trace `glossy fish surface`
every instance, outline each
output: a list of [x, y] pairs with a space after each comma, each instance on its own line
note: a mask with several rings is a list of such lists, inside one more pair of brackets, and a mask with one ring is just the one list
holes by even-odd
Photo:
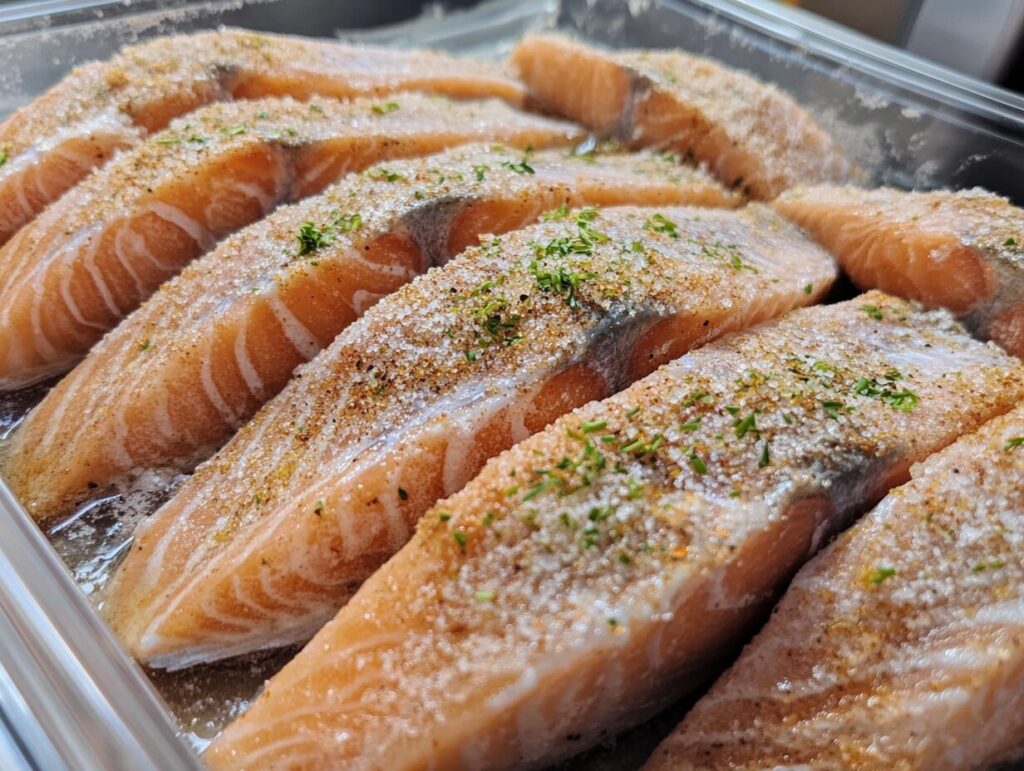
[[632, 203], [732, 206], [737, 200], [706, 174], [651, 153], [579, 156], [559, 149], [526, 153], [506, 147], [474, 145], [421, 159], [396, 161], [350, 176], [321, 194], [276, 212], [231, 237], [191, 265], [107, 336], [41, 403], [18, 431], [3, 466], [3, 475], [32, 515], [45, 521], [139, 470], [161, 467], [184, 468], [208, 455], [285, 386], [295, 367], [314, 356], [373, 303], [434, 265], [441, 265], [486, 234], [504, 232], [558, 212], [559, 207]]
[[347, 172], [360, 170], [385, 159], [426, 154], [465, 142], [493, 140], [523, 147], [567, 144], [581, 136], [572, 125], [518, 112], [499, 101], [457, 102], [415, 94], [395, 95], [384, 113], [373, 100], [300, 102], [275, 98], [210, 105], [179, 120], [138, 147], [122, 155], [62, 197], [0, 249], [0, 389], [19, 388], [69, 369], [90, 347], [165, 281], [221, 238], [262, 217], [276, 205], [318, 192]]
[[272, 96], [353, 98], [359, 96], [384, 96], [400, 91], [421, 90], [461, 98], [497, 97], [519, 106], [523, 97], [522, 86], [493, 66], [425, 51], [410, 51], [352, 46], [330, 41], [226, 29], [218, 31], [158, 38], [126, 49], [108, 61], [88, 63], [77, 68], [43, 95], [25, 106], [0, 125], [0, 245], [94, 169], [106, 163], [118, 151], [138, 145], [147, 134], [163, 129], [171, 120], [211, 102]]
[[512, 64], [519, 72], [532, 98], [552, 111], [578, 121], [599, 133], [618, 137], [633, 146], [666, 148], [705, 164], [726, 184], [760, 199], [771, 199], [792, 185], [844, 180], [853, 170], [836, 143], [789, 95], [745, 73], [709, 59], [678, 51], [601, 51], [558, 35], [531, 35], [523, 39], [512, 52]]
[[1024, 212], [1004, 199], [980, 188], [960, 191], [910, 192], [886, 188], [869, 190], [847, 187], [821, 186], [790, 190], [773, 203], [777, 210], [809, 231], [826, 248], [833, 253], [856, 284], [863, 289], [876, 288], [921, 302], [932, 307], [946, 307], [954, 311], [972, 332], [985, 339], [991, 339], [1018, 356], [1024, 356]]
[[647, 767], [652, 769], [765, 768], [925, 769], [940, 771], [987, 767], [1017, 758], [1024, 752], [1024, 495], [1024, 407], [1018, 407], [913, 468], [913, 480], [893, 492], [873, 511], [799, 572], [770, 621], [738, 661], [663, 744]]
[[461, 488], [488, 459], [580, 404], [606, 396], [694, 346], [816, 300], [830, 286], [835, 268], [826, 255], [768, 208], [757, 205], [739, 211], [693, 208], [611, 208], [556, 212], [556, 219], [487, 241], [397, 290], [350, 326], [212, 458], [140, 530], [106, 600], [106, 615], [137, 658], [160, 667], [176, 667], [308, 639], [374, 570], [404, 544], [420, 515], [440, 498]]
[[[584, 406], [489, 462], [465, 488], [425, 513], [411, 542], [368, 580], [354, 597], [268, 685], [251, 707], [216, 740], [204, 758], [214, 769], [299, 768], [475, 769], [543, 767], [637, 722], [706, 679], [800, 565], [830, 534], [907, 478], [908, 466], [1010, 407], [1024, 395], [1024, 366], [993, 345], [976, 342], [944, 311], [921, 311], [878, 292], [845, 303], [804, 310], [694, 350], [611, 398]], [[864, 305], [881, 310], [881, 320], [865, 314]]]

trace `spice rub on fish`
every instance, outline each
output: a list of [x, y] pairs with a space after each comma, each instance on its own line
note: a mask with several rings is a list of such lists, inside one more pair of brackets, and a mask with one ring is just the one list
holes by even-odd
[[576, 120], [604, 135], [617, 136], [634, 146], [668, 148], [708, 165], [725, 184], [742, 189], [758, 199], [770, 199], [794, 184], [845, 180], [852, 168], [837, 145], [790, 96], [750, 75], [709, 59], [677, 51], [599, 51], [558, 35], [535, 35], [524, 38], [512, 52], [512, 63], [519, 72], [531, 96], [548, 109]]
[[860, 288], [876, 288], [931, 305], [951, 308], [974, 334], [993, 340], [1015, 355], [1024, 357], [1024, 212], [1004, 199], [980, 188], [961, 191], [909, 192], [892, 189], [866, 190], [846, 187], [820, 186], [794, 189], [773, 202], [777, 210], [806, 229], [837, 257], [843, 268]]
[[[702, 681], [797, 568], [831, 533], [906, 477], [908, 467], [1024, 396], [1024, 366], [992, 345], [976, 342], [944, 311], [923, 312], [878, 292], [846, 303], [795, 311], [777, 322], [731, 336], [683, 356], [614, 397], [582, 407], [488, 463], [477, 478], [424, 515], [411, 542], [368, 580], [354, 597], [267, 686], [250, 708], [216, 740], [204, 758], [212, 768], [539, 768], [640, 720]], [[881, 309], [881, 320], [865, 314], [864, 304]]]
[[107, 596], [105, 612], [123, 641], [140, 660], [159, 667], [176, 667], [306, 640], [349, 598], [362, 581], [405, 543], [422, 511], [472, 478], [485, 461], [574, 407], [611, 393], [694, 346], [818, 299], [834, 279], [834, 265], [819, 249], [766, 207], [755, 206], [739, 211], [691, 208], [625, 208], [558, 212], [553, 220], [491, 240], [417, 279], [375, 305], [308, 365], [142, 527]]
[[913, 480], [896, 491], [798, 574], [771, 619], [731, 669], [654, 754], [649, 769], [807, 767], [857, 769], [899, 768], [941, 771], [988, 767], [1021, 756], [1024, 744], [1024, 406], [989, 423], [913, 469]]
[[173, 119], [213, 101], [279, 96], [307, 99], [316, 96], [343, 98], [385, 95], [401, 91], [422, 90], [460, 98], [499, 97], [516, 106], [522, 102], [523, 86], [491, 65], [425, 51], [408, 51], [346, 45], [337, 42], [227, 29], [219, 31], [160, 38], [127, 48], [109, 61], [88, 63], [75, 69], [54, 87], [0, 124], [0, 244], [116, 152], [136, 145], [148, 134], [164, 128]]
[[280, 210], [229, 238], [174, 279], [112, 332], [43, 400], [17, 432], [2, 472], [32, 516], [45, 521], [138, 469], [188, 465], [207, 456], [284, 386], [296, 366], [312, 357], [378, 299], [434, 265], [442, 264], [487, 233], [501, 233], [530, 223], [549, 210], [558, 215], [560, 207], [630, 203], [732, 206], [736, 199], [704, 173], [651, 153], [576, 155], [559, 149], [527, 153], [500, 146], [475, 145], [420, 159], [393, 162], [344, 179], [321, 194]]
[[133, 151], [122, 155], [63, 197], [0, 249], [0, 390], [20, 387], [69, 369], [98, 340], [166, 280], [225, 235], [260, 218], [277, 204], [318, 192], [347, 172], [359, 170], [384, 159], [425, 154], [465, 142], [494, 140], [522, 147], [567, 144], [581, 135], [571, 124], [521, 113], [495, 100], [462, 103], [416, 94], [395, 95], [384, 112], [372, 100], [297, 102], [288, 98], [214, 104], [177, 121]]

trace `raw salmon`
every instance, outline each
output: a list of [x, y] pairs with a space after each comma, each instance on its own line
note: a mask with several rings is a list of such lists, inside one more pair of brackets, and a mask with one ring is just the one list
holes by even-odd
[[[539, 767], [586, 748], [702, 682], [795, 569], [833, 530], [904, 478], [909, 465], [1024, 397], [1024, 366], [995, 347], [974, 341], [944, 311], [918, 311], [902, 301], [874, 292], [847, 303], [793, 312], [776, 324], [741, 333], [692, 352], [608, 400], [590, 403], [490, 462], [464, 490], [426, 512], [411, 543], [389, 561], [268, 685], [253, 706], [216, 741], [205, 758], [213, 769], [314, 768], [382, 769]], [[879, 309], [881, 320], [866, 315], [864, 305]]]
[[964, 191], [909, 192], [891, 189], [868, 190], [830, 186], [793, 189], [774, 203], [778, 210], [807, 229], [835, 255], [856, 284], [862, 288], [877, 288], [927, 304], [951, 308], [976, 335], [996, 341], [1013, 354], [1024, 357], [1024, 212], [1004, 199], [979, 188]]
[[473, 146], [418, 160], [400, 161], [349, 177], [323, 194], [281, 210], [230, 238], [185, 270], [95, 347], [87, 358], [49, 394], [17, 433], [4, 468], [5, 477], [28, 510], [39, 519], [49, 518], [135, 469], [187, 465], [210, 454], [285, 385], [295, 366], [315, 355], [371, 304], [434, 264], [442, 264], [485, 233], [507, 232], [561, 206], [620, 203], [733, 205], [736, 199], [703, 172], [678, 166], [671, 158], [651, 154], [582, 156], [553, 150], [527, 154], [502, 147]]
[[523, 98], [522, 86], [498, 70], [484, 63], [456, 59], [430, 52], [355, 47], [333, 42], [227, 29], [215, 32], [160, 38], [125, 50], [109, 61], [89, 63], [76, 69], [55, 86], [0, 125], [0, 245], [49, 204], [120, 150], [137, 145], [145, 135], [164, 128], [171, 120], [212, 101], [291, 95], [296, 98], [378, 96], [409, 90], [424, 90], [460, 98], [500, 97], [517, 106]]
[[565, 144], [581, 136], [570, 124], [521, 113], [496, 100], [460, 103], [422, 95], [396, 95], [382, 113], [373, 100], [297, 102], [288, 98], [214, 104], [180, 119], [133, 151], [120, 156], [62, 198], [0, 249], [0, 389], [20, 387], [67, 369], [126, 314], [217, 239], [261, 217], [276, 204], [318, 192], [343, 174], [389, 158], [424, 154], [467, 141], [496, 140], [519, 146]]
[[613, 135], [635, 146], [651, 146], [675, 150], [707, 165], [726, 183], [761, 199], [770, 199], [794, 184], [844, 180], [852, 170], [836, 144], [791, 97], [745, 73], [724, 66], [709, 59], [676, 51], [598, 51], [558, 35], [527, 36], [513, 51], [512, 59], [533, 98], [556, 113], [568, 116], [605, 135]]
[[585, 209], [484, 243], [420, 277], [376, 305], [346, 330], [204, 466], [141, 528], [106, 600], [106, 614], [130, 650], [143, 662], [171, 668], [308, 639], [346, 601], [368, 575], [406, 542], [418, 517], [441, 497], [457, 490], [490, 458], [581, 403], [604, 397], [693, 346], [817, 299], [831, 284], [835, 267], [822, 251], [765, 206], [740, 211], [688, 208]]
[[655, 754], [649, 769], [756, 768], [926, 769], [936, 771], [986, 768], [1024, 754], [1024, 483], [1024, 411], [1023, 407], [989, 423], [913, 469], [913, 480], [888, 496], [876, 509], [799, 573], [770, 621], [738, 661]]

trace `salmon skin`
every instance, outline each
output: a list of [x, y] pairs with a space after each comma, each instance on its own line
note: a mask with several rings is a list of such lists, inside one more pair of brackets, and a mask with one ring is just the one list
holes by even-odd
[[486, 63], [456, 59], [432, 52], [356, 47], [328, 41], [227, 29], [199, 34], [165, 37], [125, 49], [110, 61], [89, 63], [77, 68], [47, 92], [0, 124], [0, 150], [5, 160], [0, 166], [0, 245], [89, 172], [107, 162], [115, 152], [137, 145], [147, 134], [164, 128], [172, 119], [213, 101], [288, 95], [303, 100], [316, 96], [343, 98], [385, 95], [406, 90], [421, 90], [462, 98], [498, 97], [518, 106], [523, 99], [522, 85]]
[[738, 661], [655, 754], [649, 769], [718, 768], [745, 769], [766, 768], [923, 769], [938, 771], [984, 768], [1019, 757], [1024, 750], [1024, 569], [1020, 546], [1024, 512], [1024, 415], [1023, 407], [991, 422], [913, 469], [913, 480], [896, 491], [798, 574], [770, 621]]
[[[794, 184], [845, 180], [852, 168], [834, 142], [791, 97], [743, 72], [729, 68], [705, 58], [676, 51], [598, 51], [561, 36], [543, 35], [525, 37], [512, 52], [512, 62], [526, 84], [531, 97], [550, 110], [578, 121], [604, 135], [613, 135], [637, 147], [656, 147], [674, 150], [709, 166], [723, 182], [760, 199], [770, 199]], [[566, 72], [576, 81], [567, 85]]]
[[854, 282], [861, 288], [876, 288], [921, 302], [932, 307], [946, 307], [954, 311], [975, 335], [995, 341], [1016, 356], [1024, 356], [1024, 212], [1004, 199], [980, 188], [961, 191], [909, 192], [891, 189], [864, 190], [850, 187], [820, 186], [790, 190], [775, 202], [776, 209], [805, 228], [835, 255]]
[[389, 158], [424, 154], [469, 141], [496, 140], [520, 146], [564, 145], [582, 136], [572, 125], [518, 112], [496, 100], [461, 104], [437, 97], [407, 94], [395, 96], [383, 113], [372, 100], [299, 102], [278, 98], [211, 105], [177, 121], [139, 147], [107, 165], [62, 198], [0, 249], [0, 389], [15, 389], [69, 369], [102, 336], [166, 280], [221, 237], [260, 218], [276, 204], [318, 192], [343, 174]]
[[[798, 566], [840, 523], [875, 502], [906, 475], [908, 466], [1024, 396], [1024, 366], [995, 347], [974, 341], [944, 311], [921, 311], [879, 292], [846, 303], [793, 312], [779, 322], [725, 338], [676, 360], [614, 397], [584, 406], [490, 462], [466, 488], [425, 513], [411, 542], [388, 562], [267, 686], [260, 697], [212, 746], [205, 758], [213, 769], [314, 768], [394, 769], [543, 767], [643, 718], [701, 681]], [[866, 304], [882, 310], [877, 322], [860, 310]]]
[[440, 498], [461, 488], [488, 459], [576, 406], [611, 393], [695, 345], [818, 299], [834, 279], [834, 266], [825, 254], [768, 208], [759, 206], [739, 211], [691, 208], [584, 209], [483, 243], [389, 295], [347, 329], [205, 465], [140, 530], [106, 597], [105, 612], [118, 634], [140, 661], [170, 669], [308, 639], [373, 571], [404, 544], [420, 514]]
[[214, 251], [192, 264], [95, 347], [88, 357], [51, 392], [20, 429], [7, 456], [3, 474], [30, 513], [45, 520], [137, 469], [187, 466], [208, 455], [283, 387], [296, 366], [314, 356], [370, 305], [431, 266], [444, 263], [483, 234], [513, 230], [558, 207], [630, 203], [732, 206], [737, 200], [705, 173], [677, 165], [671, 158], [650, 154], [580, 156], [555, 149], [528, 154], [499, 146], [476, 145], [421, 159], [395, 162], [349, 177], [323, 194], [279, 211], [222, 242]]

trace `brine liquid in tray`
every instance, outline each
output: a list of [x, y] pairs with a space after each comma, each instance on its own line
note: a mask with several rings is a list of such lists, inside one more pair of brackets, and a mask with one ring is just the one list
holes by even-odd
[[[134, 528], [144, 518], [156, 511], [189, 476], [185, 474], [148, 470], [117, 494], [104, 494], [83, 503], [73, 515], [57, 522], [46, 530], [47, 537], [85, 595], [97, 610], [102, 608], [104, 593], [121, 558], [130, 546]], [[228, 723], [245, 711], [267, 680], [279, 671], [298, 651], [297, 646], [174, 672], [147, 670], [148, 677], [169, 708], [183, 738], [200, 753]], [[672, 729], [698, 697], [700, 692], [686, 696], [650, 721], [614, 739], [614, 744], [601, 745], [558, 765], [556, 771], [606, 771], [639, 768], [663, 735]], [[0, 393], [0, 459], [8, 447], [8, 441], [27, 412], [41, 400], [55, 383], [53, 381], [12, 393]]]
[[[129, 485], [114, 494], [103, 494], [82, 504], [73, 515], [57, 522], [46, 531], [47, 537], [83, 592], [97, 610], [101, 609], [105, 590], [119, 561], [131, 544], [132, 533], [137, 524], [166, 501], [188, 476], [171, 471], [147, 470]], [[202, 750], [224, 726], [243, 711], [265, 682], [294, 655], [296, 649], [285, 649], [270, 653], [177, 672], [147, 671], [148, 675], [180, 726], [182, 737], [198, 751]], [[54, 383], [50, 382], [12, 393], [0, 394], [0, 458], [5, 451], [9, 439], [29, 409], [39, 402]]]

